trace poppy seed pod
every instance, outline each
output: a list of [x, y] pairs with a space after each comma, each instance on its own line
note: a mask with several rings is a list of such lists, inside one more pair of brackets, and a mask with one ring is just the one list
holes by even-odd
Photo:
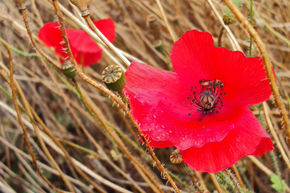
[[[228, 7], [224, 7], [222, 11], [223, 19], [224, 23], [227, 25], [228, 25], [232, 24], [236, 22], [236, 18], [235, 16]], [[240, 0], [233, 0], [233, 2], [240, 10], [242, 5], [242, 4]]]
[[73, 65], [70, 61], [67, 61], [63, 63], [62, 67], [62, 71], [65, 76], [72, 79], [76, 76], [76, 71]]
[[70, 2], [79, 8], [81, 12], [86, 12], [88, 9], [88, 4], [89, 4], [91, 0], [70, 0]]
[[103, 70], [102, 75], [102, 79], [103, 81], [110, 90], [121, 92], [123, 88], [125, 85], [125, 78], [124, 73], [120, 67], [115, 65], [110, 65]]

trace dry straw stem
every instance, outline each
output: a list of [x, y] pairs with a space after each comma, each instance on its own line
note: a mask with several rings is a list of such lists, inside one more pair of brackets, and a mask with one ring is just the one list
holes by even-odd
[[[71, 19], [83, 30], [90, 36], [91, 36], [94, 41], [95, 39], [95, 41], [102, 50], [103, 51], [117, 64], [124, 69], [124, 68], [116, 58], [106, 49], [105, 48], [106, 44], [104, 44], [97, 34], [93, 32], [91, 28], [88, 27], [83, 23], [69, 11], [60, 3], [59, 2], [59, 6], [61, 10], [65, 15]], [[124, 51], [116, 47], [112, 44], [110, 46], [112, 47], [126, 58], [142, 63], [146, 63], [145, 62]], [[127, 62], [126, 61], [126, 66], [128, 66], [131, 64]]]
[[235, 174], [238, 181], [243, 189], [244, 190], [246, 190], [246, 188], [243, 182], [238, 170], [237, 169], [235, 165], [234, 164], [232, 168]]
[[[83, 89], [82, 92], [84, 92], [84, 96], [83, 98], [85, 105], [87, 105], [89, 109], [93, 114], [95, 119], [98, 120], [105, 129], [118, 145], [118, 146], [128, 157], [133, 163], [135, 167], [140, 174], [143, 178], [151, 187], [154, 191], [155, 192], [162, 192], [162, 191], [154, 178], [152, 178], [149, 172], [143, 167], [142, 166], [138, 161], [129, 151], [119, 137], [112, 128], [108, 125], [103, 116], [100, 115], [97, 111], [97, 110], [92, 103], [88, 98], [87, 95]], [[149, 177], [149, 181], [148, 179]]]
[[60, 193], [63, 192], [59, 190], [55, 187], [43, 176], [37, 164], [36, 159], [30, 144], [27, 131], [21, 117], [21, 113], [20, 113], [17, 101], [16, 92], [14, 85], [13, 71], [13, 67], [12, 56], [10, 49], [8, 45], [4, 40], [0, 38], [0, 41], [5, 48], [6, 48], [8, 52], [9, 62], [10, 83], [10, 85], [12, 93], [12, 98], [15, 109], [17, 114], [17, 118], [20, 125], [21, 126], [24, 137], [25, 142], [28, 150], [31, 156], [32, 160], [33, 163], [36, 170], [39, 175], [49, 186], [51, 188], [55, 191]]
[[[70, 157], [68, 153], [61, 145], [53, 136], [49, 131], [50, 130], [46, 130], [50, 135], [50, 136], [54, 141], [61, 149], [68, 160], [76, 170], [85, 180], [91, 184], [100, 192], [104, 192], [98, 185], [91, 180], [77, 167], [75, 165]], [[45, 62], [41, 61], [47, 71], [54, 82], [56, 86], [62, 95], [63, 98], [69, 110], [75, 119], [81, 127], [83, 129], [81, 121], [79, 120], [77, 116], [72, 110], [70, 107], [69, 103], [62, 90], [61, 90], [54, 77], [51, 73]], [[40, 50], [35, 47], [36, 45], [32, 35], [31, 31], [29, 27], [28, 19], [27, 18], [26, 9], [22, 9], [22, 13], [24, 21], [27, 31], [28, 34], [32, 44], [37, 51], [39, 52]]]
[[[61, 147], [60, 143], [55, 140], [54, 141], [62, 150], [66, 156], [68, 160], [76, 170], [85, 180], [91, 184], [98, 190], [101, 192], [104, 192], [98, 185], [91, 180], [78, 168], [75, 165], [72, 161], [69, 155], [65, 149]], [[80, 120], [78, 119], [76, 115], [71, 109], [68, 101], [63, 92], [59, 87], [54, 77], [51, 73], [45, 62], [41, 61], [47, 71], [54, 82], [56, 86], [62, 95], [63, 98], [69, 110], [72, 114], [76, 121], [78, 121], [79, 125], [82, 125]], [[26, 9], [21, 9], [26, 29], [32, 44], [36, 50], [37, 51], [39, 52], [40, 50], [35, 47], [36, 45], [33, 38], [31, 31], [29, 27], [28, 19], [27, 18]], [[51, 133], [50, 137], [53, 139], [54, 139], [53, 135]], [[47, 132], [49, 131], [48, 129]], [[82, 128], [84, 128], [83, 126]]]
[[174, 43], [175, 41], [176, 43], [177, 38], [176, 40], [176, 36], [174, 32], [169, 23], [164, 10], [161, 4], [160, 0], [156, 0], [158, 6], [160, 10], [162, 17], [163, 21], [164, 20], [167, 30], [168, 30], [171, 37]]
[[[109, 181], [98, 175], [81, 163], [73, 158], [71, 158], [71, 159], [76, 166], [77, 166], [86, 173], [96, 180], [108, 186], [117, 191], [124, 193], [133, 193]], [[61, 155], [65, 156], [67, 158], [64, 153], [64, 151], [59, 148], [59, 147], [55, 145], [54, 141], [41, 131], [40, 130], [40, 134], [44, 141], [49, 145], [57, 152]], [[0, 106], [7, 112], [13, 115], [13, 116], [17, 116], [17, 114], [8, 106], [0, 101]], [[24, 123], [29, 129], [33, 130], [33, 128], [30, 122], [29, 122], [23, 118], [22, 118]]]
[[[108, 132], [120, 147], [121, 150], [126, 154], [136, 167], [137, 171], [142, 170], [147, 177], [153, 182], [155, 186], [151, 186], [151, 187], [154, 191], [155, 192], [162, 192], [158, 184], [156, 184], [155, 180], [151, 178], [151, 177], [147, 171], [140, 164], [129, 152], [121, 140], [111, 128], [106, 125], [102, 119], [98, 119], [101, 123], [103, 126]], [[64, 45], [66, 48], [67, 53], [68, 57], [68, 61], [72, 62], [78, 74], [82, 73], [72, 55], [67, 36], [65, 31], [63, 19], [60, 10], [57, 0], [53, 0], [53, 5], [57, 14], [61, 32], [64, 40]], [[96, 112], [95, 112], [93, 108], [89, 109], [95, 114], [96, 118], [98, 118], [98, 116]], [[146, 181], [150, 184], [145, 177], [139, 172]]]
[[246, 29], [256, 43], [262, 55], [263, 61], [264, 59], [265, 68], [267, 72], [268, 79], [270, 80], [270, 83], [276, 104], [279, 110], [282, 117], [282, 126], [283, 124], [286, 130], [286, 138], [288, 142], [289, 145], [290, 143], [290, 130], [288, 117], [286, 109], [283, 103], [282, 102], [281, 103], [279, 90], [276, 83], [274, 74], [272, 68], [271, 62], [269, 56], [263, 43], [260, 37], [256, 31], [253, 27], [248, 21], [245, 17], [240, 11], [234, 4], [231, 0], [223, 0], [224, 2], [227, 6], [233, 13], [236, 17], [237, 19]]
[[213, 181], [214, 185], [216, 188], [218, 192], [219, 193], [224, 193], [224, 192], [221, 187], [215, 176], [216, 175], [210, 174], [209, 174], [212, 181]]
[[[76, 167], [69, 154], [58, 141], [52, 134], [50, 131], [42, 121], [32, 108], [28, 103], [24, 96], [23, 92], [17, 82], [14, 83], [19, 94], [27, 110], [25, 111], [29, 113], [29, 117], [34, 117], [30, 119], [36, 118], [35, 119], [42, 127], [45, 132], [54, 142], [62, 151], [64, 155], [65, 155], [67, 159], [76, 170], [84, 179], [88, 179], [84, 173], [77, 167]], [[39, 136], [39, 131], [37, 127], [35, 126], [34, 121], [35, 120], [31, 120], [32, 123], [31, 124], [39, 140], [41, 145], [44, 149], [45, 150], [46, 149], [44, 143], [42, 143], [41, 136]], [[66, 181], [66, 179], [62, 173], [60, 169], [59, 170], [57, 169], [58, 167], [54, 161], [52, 157], [50, 157], [50, 159], [52, 162], [52, 163], [58, 171], [61, 177]], [[88, 180], [88, 181], [92, 183], [94, 187], [99, 188], [98, 190], [102, 193], [102, 189], [92, 182]], [[49, 157], [49, 152], [47, 151], [45, 151], [47, 156]]]

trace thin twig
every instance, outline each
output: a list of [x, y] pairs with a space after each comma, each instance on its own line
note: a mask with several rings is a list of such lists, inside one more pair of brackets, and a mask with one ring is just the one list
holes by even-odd
[[175, 34], [169, 23], [164, 10], [161, 4], [160, 0], [156, 0], [156, 2], [160, 10], [162, 17], [163, 21], [164, 20], [167, 30], [168, 30], [171, 37], [174, 43], [175, 42], [176, 42], [177, 39]]

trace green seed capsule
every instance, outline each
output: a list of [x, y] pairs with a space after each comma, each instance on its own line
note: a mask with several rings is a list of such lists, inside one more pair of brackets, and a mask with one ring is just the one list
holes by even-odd
[[62, 71], [65, 76], [71, 79], [73, 79], [76, 75], [76, 71], [72, 64], [70, 63], [72, 62], [67, 62], [69, 61], [65, 62], [62, 66]]
[[121, 92], [123, 88], [125, 85], [125, 78], [124, 73], [120, 67], [115, 65], [110, 65], [103, 70], [102, 75], [102, 79], [103, 81], [110, 90]]

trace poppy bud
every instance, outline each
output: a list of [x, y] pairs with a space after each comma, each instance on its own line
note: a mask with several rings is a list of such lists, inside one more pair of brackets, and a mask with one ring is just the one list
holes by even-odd
[[63, 63], [62, 67], [62, 71], [65, 76], [71, 79], [72, 79], [76, 76], [76, 72], [74, 67], [71, 63], [70, 61], [65, 61], [67, 62]]
[[[222, 10], [223, 16], [223, 20], [226, 25], [232, 24], [236, 22], [236, 18], [235, 16], [228, 7], [224, 7], [223, 12]], [[240, 9], [241, 9], [241, 1], [239, 0], [232, 0], [235, 5]]]
[[103, 70], [102, 75], [102, 79], [103, 81], [109, 89], [115, 91], [122, 92], [123, 87], [125, 86], [125, 78], [124, 73], [120, 67], [115, 65], [110, 65]]
[[25, 6], [26, 0], [14, 0], [15, 3], [18, 9], [25, 9]]
[[70, 0], [70, 2], [79, 8], [82, 13], [82, 16], [88, 15], [89, 13], [88, 8], [88, 4], [89, 4], [91, 0]]
[[162, 41], [160, 40], [158, 40], [154, 42], [153, 45], [156, 50], [163, 54], [165, 53], [164, 45]]

